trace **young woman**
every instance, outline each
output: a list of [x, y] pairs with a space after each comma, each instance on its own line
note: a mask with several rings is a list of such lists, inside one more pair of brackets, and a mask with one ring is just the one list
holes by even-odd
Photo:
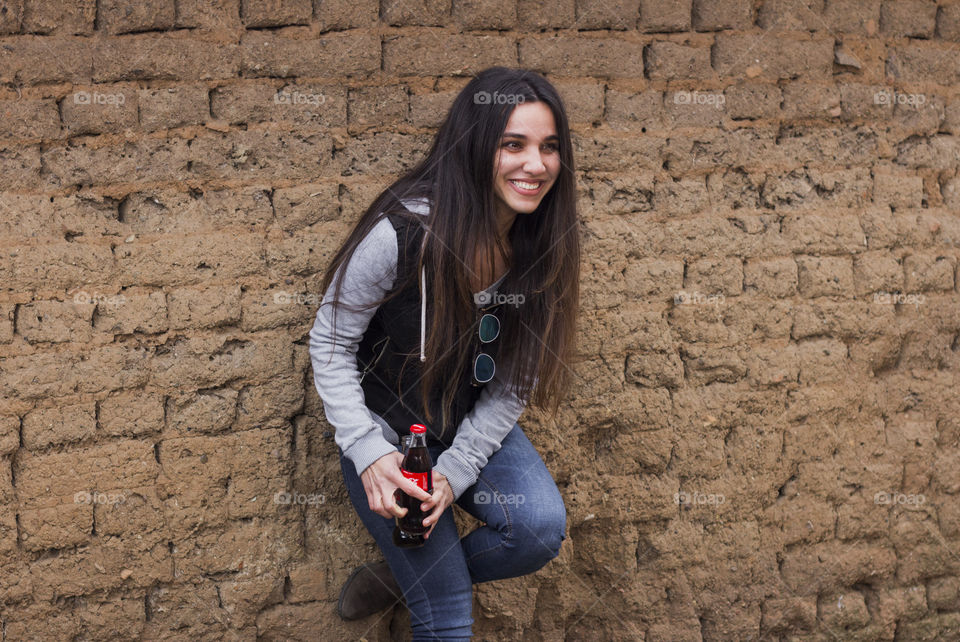
[[[565, 534], [566, 514], [562, 498], [544, 462], [516, 422], [528, 401], [555, 414], [569, 385], [578, 307], [580, 247], [572, 149], [565, 110], [553, 85], [531, 71], [494, 67], [481, 72], [458, 94], [425, 159], [382, 192], [366, 210], [333, 259], [321, 285], [325, 295], [309, 338], [315, 383], [337, 443], [346, 490], [359, 516], [387, 560], [356, 569], [343, 588], [337, 612], [346, 620], [367, 616], [405, 599], [415, 639], [470, 639], [472, 622], [472, 584], [530, 574], [558, 555]], [[432, 496], [401, 475], [401, 440], [416, 422], [428, 426], [427, 446], [434, 463]], [[423, 503], [427, 540], [420, 548], [398, 548], [391, 540], [396, 518], [407, 512], [393, 501], [397, 487]], [[485, 524], [460, 540], [450, 505], [455, 503]]]

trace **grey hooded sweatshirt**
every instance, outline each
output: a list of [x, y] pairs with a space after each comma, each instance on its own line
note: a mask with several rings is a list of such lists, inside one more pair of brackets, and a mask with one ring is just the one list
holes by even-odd
[[[363, 305], [381, 299], [392, 289], [396, 274], [398, 255], [397, 235], [389, 220], [384, 217], [362, 239], [346, 267], [340, 299], [354, 308], [338, 307], [336, 335], [332, 327], [334, 281], [330, 284], [318, 310], [310, 336], [310, 352], [316, 389], [323, 403], [327, 421], [335, 428], [335, 442], [354, 465], [358, 475], [380, 457], [398, 450], [400, 441], [398, 435], [384, 419], [366, 407], [356, 358], [357, 348], [377, 308], [354, 311]], [[451, 446], [438, 456], [434, 469], [446, 477], [457, 500], [477, 479], [480, 471], [518, 420], [526, 404], [512, 392], [500, 375], [509, 371], [502, 358], [492, 381], [487, 383], [473, 408], [462, 420]], [[425, 358], [423, 347], [426, 330], [426, 279], [421, 277], [421, 361]], [[408, 210], [426, 216], [429, 212], [429, 202], [425, 198], [401, 201]], [[484, 291], [493, 296], [502, 281], [502, 277]]]

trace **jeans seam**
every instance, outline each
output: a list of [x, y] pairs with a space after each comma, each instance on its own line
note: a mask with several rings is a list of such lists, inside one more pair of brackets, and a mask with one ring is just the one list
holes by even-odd
[[[507, 537], [509, 538], [513, 533], [513, 525], [511, 516], [505, 505], [498, 502], [497, 503], [501, 506], [504, 513], [507, 525]], [[481, 551], [477, 551], [467, 559], [468, 562], [480, 555], [485, 553], [503, 548], [504, 546], [501, 539], [496, 546]], [[478, 481], [481, 481], [495, 492], [494, 497], [502, 495], [496, 487], [486, 479], [482, 475], [478, 475]]]

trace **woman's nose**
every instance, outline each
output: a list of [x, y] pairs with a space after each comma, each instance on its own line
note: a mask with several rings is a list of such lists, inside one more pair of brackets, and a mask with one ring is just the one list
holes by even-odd
[[539, 151], [534, 151], [526, 158], [524, 165], [524, 170], [530, 174], [535, 175], [541, 175], [545, 169], [545, 166], [543, 162]]

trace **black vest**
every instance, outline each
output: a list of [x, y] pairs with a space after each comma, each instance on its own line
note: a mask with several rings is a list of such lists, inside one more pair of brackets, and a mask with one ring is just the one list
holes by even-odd
[[[392, 293], [403, 287], [400, 292], [377, 309], [358, 347], [357, 362], [362, 375], [361, 384], [367, 407], [383, 418], [399, 436], [408, 435], [410, 426], [416, 422], [427, 426], [427, 445], [442, 445], [449, 447], [463, 418], [472, 409], [484, 386], [471, 386], [472, 374], [468, 368], [456, 383], [457, 387], [447, 424], [442, 426], [441, 391], [430, 392], [430, 406], [433, 422], [427, 422], [421, 401], [420, 381], [426, 367], [431, 367], [433, 360], [429, 354], [425, 362], [420, 360], [421, 298], [418, 279], [413, 275], [418, 269], [418, 255], [424, 232], [422, 225], [396, 214], [386, 214], [397, 234], [398, 255], [396, 277]], [[431, 323], [430, 300], [431, 296], [428, 280], [426, 323]], [[496, 358], [495, 347], [499, 341], [484, 346], [484, 351]]]

